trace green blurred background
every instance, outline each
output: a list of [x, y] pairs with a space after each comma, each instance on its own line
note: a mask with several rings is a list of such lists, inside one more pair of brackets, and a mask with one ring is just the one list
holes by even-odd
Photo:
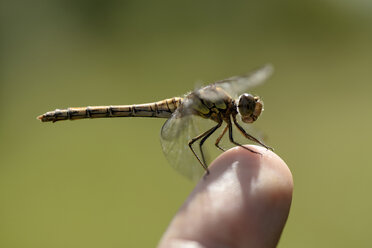
[[194, 88], [195, 82], [202, 80], [210, 82], [249, 71], [270, 61], [277, 71], [267, 84], [253, 90], [265, 100], [265, 113], [255, 125], [269, 137], [267, 142], [287, 162], [294, 176], [295, 186], [292, 208], [279, 247], [370, 247], [372, 167], [368, 156], [371, 147], [372, 9], [372, 2], [367, 0], [249, 1], [143, 1], [94, 0], [13, 1], [0, 1], [0, 247], [154, 247], [172, 218], [193, 187], [193, 183], [175, 172], [167, 163], [161, 151], [159, 135], [163, 120], [149, 119], [105, 119], [41, 124], [35, 117], [49, 110], [74, 106], [126, 104], [148, 102], [182, 94]]

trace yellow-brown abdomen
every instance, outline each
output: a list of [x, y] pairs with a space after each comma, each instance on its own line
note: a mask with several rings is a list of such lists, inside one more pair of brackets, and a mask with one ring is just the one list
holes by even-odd
[[69, 108], [62, 110], [58, 109], [46, 113], [37, 117], [37, 118], [43, 122], [54, 122], [62, 120], [72, 120], [88, 118], [99, 118], [122, 117], [147, 117], [166, 118], [170, 118], [172, 114], [179, 106], [181, 104], [182, 98], [178, 97], [167, 99], [160, 101], [152, 103], [133, 105], [100, 106]]

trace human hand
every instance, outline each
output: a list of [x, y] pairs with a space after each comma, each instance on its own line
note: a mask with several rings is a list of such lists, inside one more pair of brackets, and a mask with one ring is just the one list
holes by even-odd
[[292, 198], [293, 182], [291, 173], [284, 161], [274, 153], [259, 146], [249, 146], [249, 148], [261, 153], [262, 155], [250, 152], [241, 147], [233, 148], [219, 156], [210, 166], [210, 174], [203, 178], [196, 186], [194, 190], [173, 219], [159, 244], [159, 248], [174, 247], [211, 247], [215, 248], [224, 247], [276, 247], [288, 216]]

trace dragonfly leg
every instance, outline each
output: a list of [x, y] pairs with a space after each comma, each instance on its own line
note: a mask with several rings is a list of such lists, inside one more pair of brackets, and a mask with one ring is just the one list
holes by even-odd
[[202, 146], [206, 140], [207, 139], [220, 127], [221, 127], [222, 123], [222, 121], [220, 121], [216, 126], [209, 130], [209, 131], [201, 140], [199, 144], [202, 160], [205, 165], [206, 163], [205, 158], [202, 148]]
[[233, 137], [232, 128], [232, 124], [230, 119], [228, 119], [228, 124], [229, 136], [230, 142], [231, 142], [236, 145], [241, 147], [253, 153], [258, 154], [262, 154], [260, 153], [255, 151], [238, 143], [239, 142], [234, 141]]
[[272, 150], [274, 149], [266, 145], [259, 140], [247, 133], [242, 126], [240, 126], [236, 119], [236, 116], [233, 116], [233, 119], [234, 123], [238, 129], [246, 138], [259, 144], [267, 149], [274, 151]]
[[215, 146], [221, 150], [224, 151], [226, 150], [224, 149], [223, 148], [219, 146], [219, 144], [222, 138], [225, 134], [228, 129], [228, 124], [224, 129], [222, 133], [217, 139], [215, 143]]
[[194, 155], [197, 159], [201, 165], [205, 170], [208, 175], [209, 173], [209, 171], [207, 166], [204, 160], [204, 155], [201, 149], [201, 152], [203, 161], [201, 160], [194, 150], [192, 146], [196, 141], [202, 138], [207, 135], [209, 136], [212, 131], [212, 133], [222, 124], [218, 124], [218, 125], [197, 136], [191, 139], [188, 143], [189, 146]]

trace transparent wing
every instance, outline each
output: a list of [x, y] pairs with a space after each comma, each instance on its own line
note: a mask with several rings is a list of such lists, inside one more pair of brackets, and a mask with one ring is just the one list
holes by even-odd
[[[191, 99], [186, 99], [171, 117], [171, 118], [166, 121], [161, 130], [161, 143], [163, 151], [168, 161], [176, 170], [190, 179], [195, 181], [201, 178], [201, 177], [205, 172], [203, 168], [193, 154], [188, 145], [188, 141], [216, 125], [216, 123], [210, 120], [199, 117], [190, 113], [191, 106], [193, 103]], [[209, 166], [209, 151], [207, 147], [203, 146], [203, 151]], [[195, 142], [193, 146], [198, 155], [200, 154], [199, 143]]]
[[231, 97], [236, 98], [240, 95], [247, 92], [247, 89], [255, 87], [260, 84], [264, 82], [272, 73], [274, 68], [270, 65], [266, 65], [261, 68], [253, 72], [244, 75], [238, 76], [236, 76], [219, 81], [215, 83], [215, 85], [224, 89]]

